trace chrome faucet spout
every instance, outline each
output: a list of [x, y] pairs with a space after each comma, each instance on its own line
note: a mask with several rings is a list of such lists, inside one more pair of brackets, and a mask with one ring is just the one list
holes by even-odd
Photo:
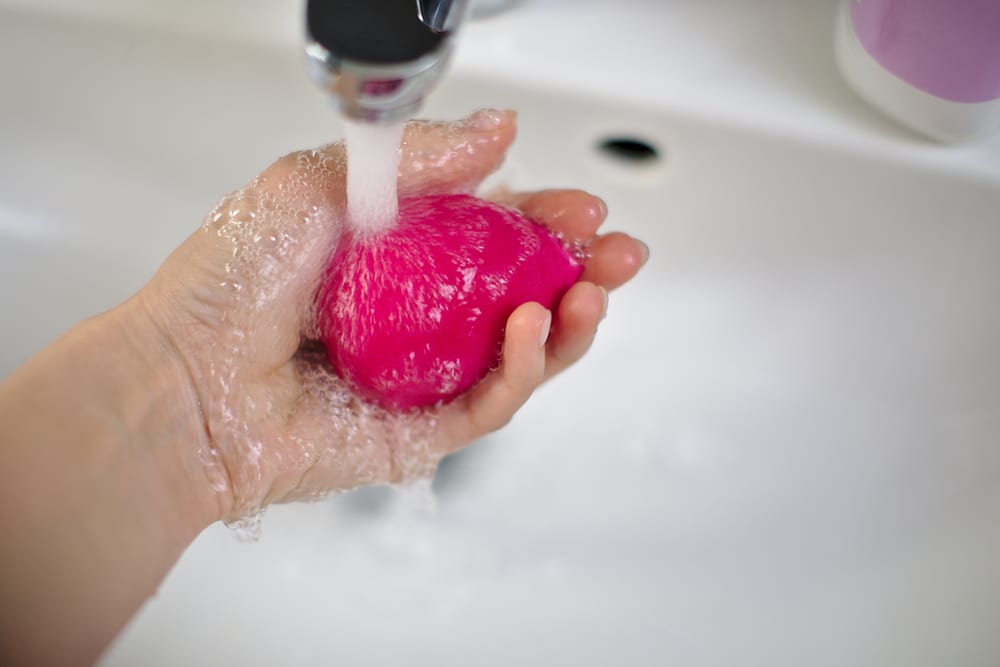
[[342, 113], [352, 120], [379, 123], [399, 122], [414, 115], [424, 98], [443, 75], [454, 47], [455, 37], [465, 17], [468, 0], [307, 0], [305, 62], [314, 81], [329, 94]]

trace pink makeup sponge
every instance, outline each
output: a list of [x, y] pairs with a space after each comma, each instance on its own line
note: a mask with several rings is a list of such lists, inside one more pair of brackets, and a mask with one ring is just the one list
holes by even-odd
[[316, 299], [319, 330], [333, 367], [358, 395], [385, 407], [400, 410], [430, 405], [459, 396], [484, 377], [497, 360], [507, 318], [518, 305], [534, 300], [551, 310], [582, 274], [583, 265], [550, 230], [513, 210], [469, 195], [435, 195], [400, 199], [398, 224], [390, 230], [364, 236], [348, 230], [334, 252]]

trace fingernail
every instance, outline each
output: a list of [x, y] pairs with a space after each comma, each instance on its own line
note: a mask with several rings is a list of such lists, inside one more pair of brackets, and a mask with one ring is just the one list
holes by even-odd
[[608, 214], [608, 208], [606, 202], [602, 198], [594, 196], [598, 203], [600, 216], [602, 220], [606, 219]]
[[504, 116], [504, 112], [494, 109], [483, 109], [474, 113], [470, 119], [470, 125], [474, 130], [484, 132], [495, 130], [502, 123]]
[[647, 244], [640, 240], [637, 240], [641, 250], [641, 262], [640, 266], [645, 265], [649, 258], [650, 254], [650, 250]]
[[538, 344], [539, 348], [544, 347], [547, 341], [550, 332], [552, 320], [552, 315], [550, 311], [546, 311], [545, 315], [540, 325]]
[[609, 295], [607, 290], [602, 286], [598, 286], [602, 294], [603, 298], [603, 303], [602, 312], [600, 320], [604, 320], [607, 316], [609, 300]]

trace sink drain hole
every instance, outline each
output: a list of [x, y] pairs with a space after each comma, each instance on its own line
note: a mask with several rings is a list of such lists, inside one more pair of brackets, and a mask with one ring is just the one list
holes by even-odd
[[639, 138], [625, 136], [604, 138], [598, 142], [597, 148], [600, 153], [621, 163], [646, 166], [659, 162], [661, 158], [660, 150], [652, 143]]

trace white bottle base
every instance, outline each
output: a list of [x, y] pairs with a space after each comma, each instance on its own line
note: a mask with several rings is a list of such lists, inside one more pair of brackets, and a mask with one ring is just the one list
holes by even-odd
[[849, 14], [849, 0], [840, 3], [835, 30], [835, 50], [838, 65], [845, 79], [859, 95], [872, 105], [912, 129], [945, 143], [963, 143], [985, 138], [1000, 130], [1000, 99], [978, 103], [965, 103], [946, 100], [925, 92], [904, 81], [886, 69], [870, 55], [857, 38]]

